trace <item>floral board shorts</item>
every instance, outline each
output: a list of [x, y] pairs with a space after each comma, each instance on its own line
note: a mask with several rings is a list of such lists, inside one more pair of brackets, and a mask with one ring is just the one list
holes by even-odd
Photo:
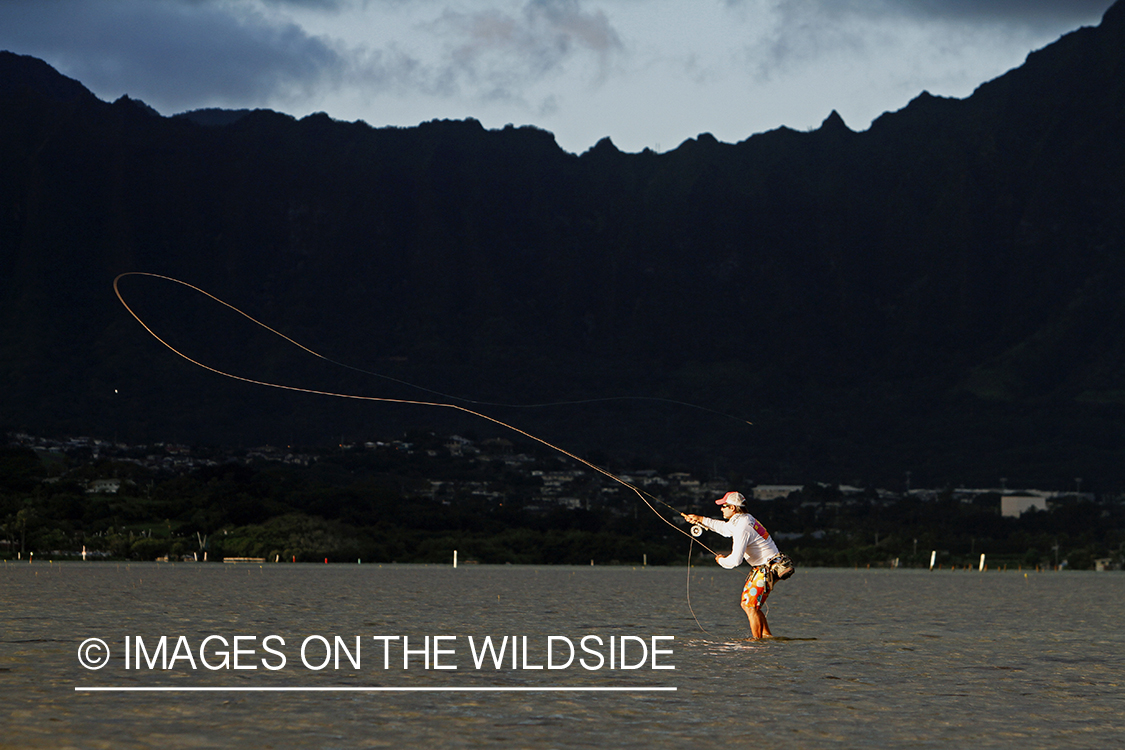
[[768, 566], [758, 566], [753, 569], [747, 579], [742, 595], [741, 603], [744, 608], [749, 607], [759, 610], [765, 602], [772, 588], [768, 580]]

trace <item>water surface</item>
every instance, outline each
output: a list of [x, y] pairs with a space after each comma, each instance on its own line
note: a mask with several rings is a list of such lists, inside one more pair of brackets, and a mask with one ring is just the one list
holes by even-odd
[[[147, 564], [143, 563], [0, 564], [0, 697], [7, 713], [1, 746], [22, 748], [259, 747], [339, 747], [464, 746], [665, 748], [737, 743], [800, 748], [881, 746], [943, 749], [951, 747], [1085, 748], [1121, 746], [1124, 734], [1125, 574], [803, 569], [773, 591], [768, 615], [776, 640], [753, 643], [738, 603], [742, 573], [709, 568], [596, 567]], [[524, 669], [545, 663], [547, 636], [566, 636], [576, 645], [586, 636], [627, 641], [629, 661], [639, 659], [638, 640], [671, 635], [656, 663], [675, 670], [584, 668], [575, 660], [567, 669]], [[125, 668], [124, 639], [141, 637], [149, 649], [164, 634], [172, 647], [182, 635], [195, 651], [206, 636], [243, 637], [241, 665], [258, 664], [255, 670], [194, 668], [182, 657], [171, 669]], [[225, 692], [95, 693], [79, 689], [89, 687], [624, 687], [634, 692]], [[300, 643], [311, 634], [351, 644], [361, 635], [361, 663], [310, 669], [300, 663]], [[527, 659], [475, 668], [468, 641], [508, 636], [529, 642]], [[421, 654], [402, 666], [401, 636], [421, 650], [426, 636], [451, 636], [438, 663], [458, 669], [425, 669]], [[94, 637], [104, 640], [113, 656], [102, 670], [86, 670], [78, 663], [79, 644]], [[286, 667], [268, 671], [260, 642], [271, 633], [285, 639]], [[315, 666], [328, 654], [315, 640], [306, 655]], [[385, 669], [382, 646], [371, 636], [389, 636], [390, 669]], [[218, 664], [219, 642], [212, 640], [208, 658]]]

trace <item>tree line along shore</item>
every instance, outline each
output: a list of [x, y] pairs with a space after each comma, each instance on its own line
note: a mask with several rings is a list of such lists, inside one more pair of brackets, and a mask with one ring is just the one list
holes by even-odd
[[[231, 558], [250, 558], [273, 562], [350, 562], [449, 563], [456, 549], [462, 564], [682, 564], [691, 542], [668, 506], [709, 514], [713, 497], [734, 486], [753, 496], [754, 485], [738, 477], [700, 479], [676, 467], [609, 467], [613, 472], [658, 501], [648, 506], [626, 486], [550, 454], [500, 440], [422, 433], [397, 440], [297, 450], [291, 448], [225, 449], [168, 445], [128, 446], [100, 441], [34, 441], [24, 436], [0, 450], [0, 559], [118, 559], [216, 562]], [[1001, 514], [1002, 491], [945, 489], [893, 492], [814, 482], [790, 486], [771, 500], [754, 499], [752, 509], [798, 566], [888, 566], [978, 570], [982, 553], [990, 570], [1121, 569], [1125, 542], [1125, 505], [1120, 497], [1074, 492], [1055, 493], [1016, 516]], [[708, 545], [724, 544], [717, 536]]]

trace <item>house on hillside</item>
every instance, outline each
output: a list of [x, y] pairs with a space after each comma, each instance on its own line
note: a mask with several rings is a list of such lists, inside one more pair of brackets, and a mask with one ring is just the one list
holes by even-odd
[[120, 488], [121, 483], [120, 479], [113, 478], [111, 479], [95, 479], [88, 483], [85, 491], [89, 494], [117, 494]]

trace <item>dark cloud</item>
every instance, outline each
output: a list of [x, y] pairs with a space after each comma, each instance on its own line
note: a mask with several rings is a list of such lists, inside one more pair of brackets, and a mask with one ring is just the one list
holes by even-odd
[[901, 6], [905, 11], [938, 18], [994, 20], [1035, 26], [1045, 23], [1082, 24], [1098, 21], [1104, 12], [1113, 4], [1112, 0], [886, 0], [886, 5]]
[[339, 10], [352, 4], [346, 0], [262, 0], [267, 5], [301, 7], [307, 8], [333, 10]]
[[[748, 46], [748, 58], [755, 74], [764, 80], [830, 54], [844, 53], [851, 60], [873, 59], [903, 36], [906, 29], [932, 30], [948, 49], [956, 50], [961, 42], [989, 38], [999, 41], [1011, 38], [1048, 41], [1081, 25], [1097, 23], [1114, 0], [774, 0], [777, 24], [773, 33], [760, 43]], [[732, 7], [749, 0], [729, 0]]]
[[[277, 22], [232, 6], [203, 0], [119, 0], [115, 2], [85, 2], [81, 0], [7, 0], [0, 4], [0, 48], [41, 57], [106, 99], [126, 94], [143, 100], [165, 113], [207, 105], [255, 106], [280, 96], [298, 95], [318, 85], [334, 83], [347, 63], [328, 41], [311, 36], [295, 25]], [[303, 0], [305, 4], [328, 5], [331, 0]]]
[[387, 92], [446, 96], [460, 92], [488, 100], [519, 99], [523, 86], [557, 70], [576, 57], [593, 58], [596, 69], [604, 73], [612, 56], [624, 46], [603, 12], [584, 9], [579, 0], [527, 0], [517, 11], [447, 9], [427, 29], [446, 45], [445, 56], [424, 61], [392, 42], [377, 48], [347, 48], [283, 20], [287, 11], [301, 9], [332, 14], [408, 5], [411, 0], [260, 0], [261, 13], [253, 11], [255, 3], [220, 0], [0, 0], [0, 48], [40, 57], [108, 100], [126, 94], [143, 100], [165, 114], [206, 106], [274, 106], [313, 93], [353, 85], [366, 96]]
[[[823, 19], [855, 17], [873, 19], [911, 18], [921, 21], [941, 20], [974, 23], [1000, 23], [1006, 25], [1051, 30], [1098, 22], [1106, 10], [1113, 4], [1113, 0], [781, 0], [776, 6], [785, 18], [805, 18], [816, 15]], [[731, 5], [740, 4], [746, 0], [728, 0]]]

